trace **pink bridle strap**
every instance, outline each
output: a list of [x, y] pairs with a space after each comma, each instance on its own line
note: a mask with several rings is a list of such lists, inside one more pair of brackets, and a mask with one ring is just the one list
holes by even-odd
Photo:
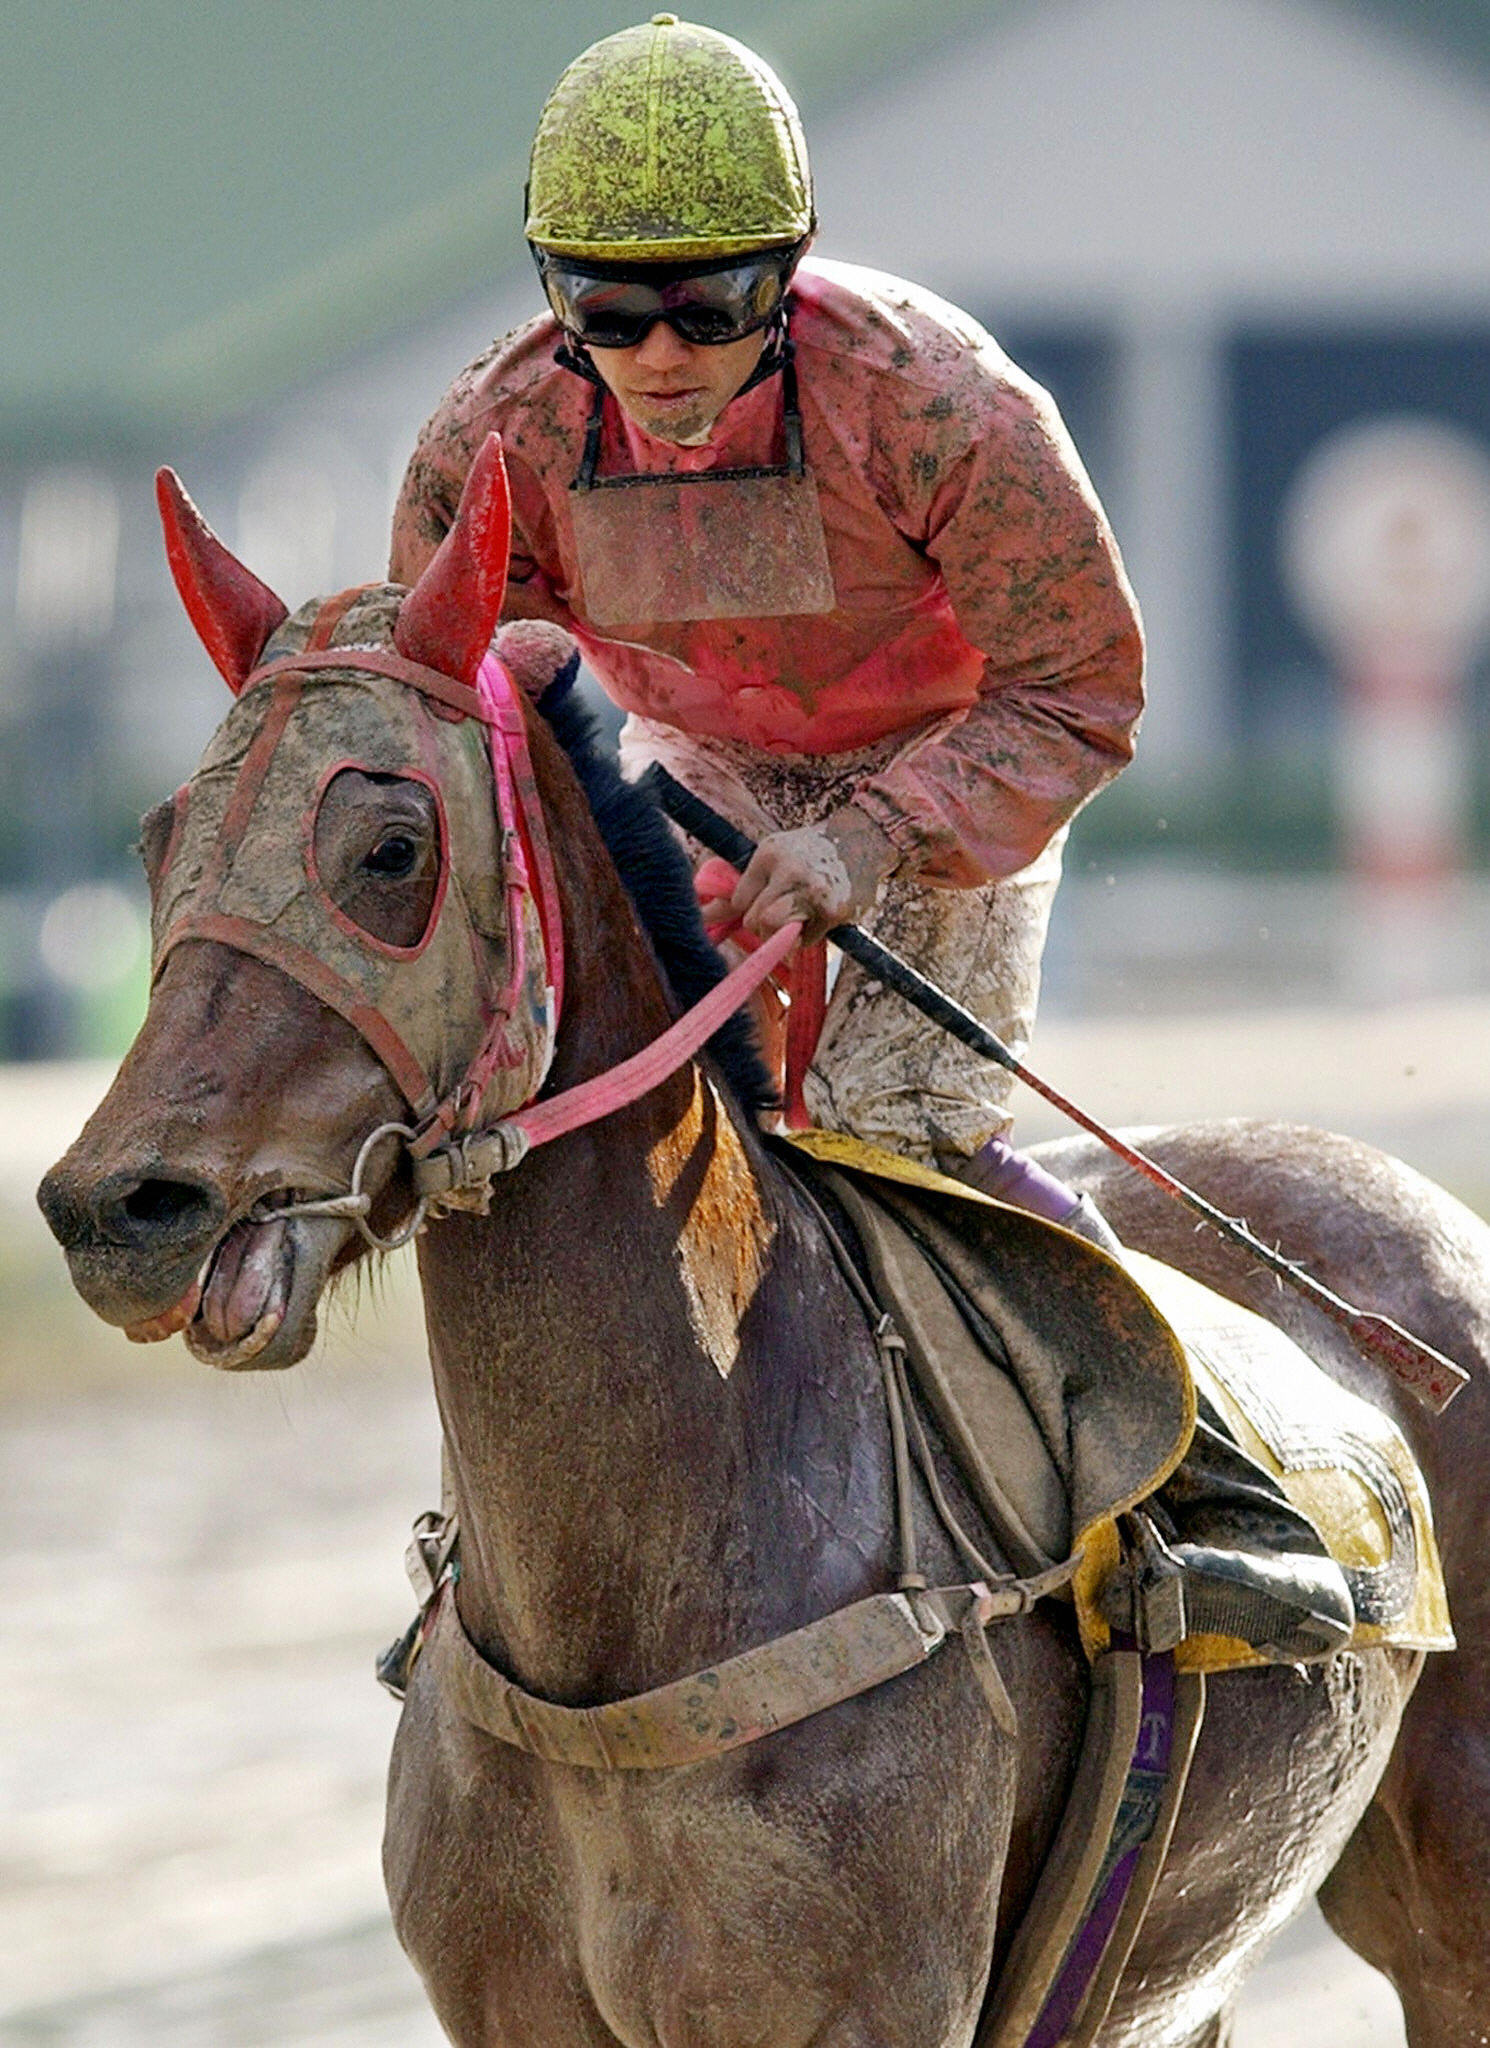
[[510, 790], [523, 859], [537, 907], [550, 983], [553, 990], [555, 1026], [562, 1011], [564, 976], [563, 926], [558, 888], [541, 797], [533, 767], [524, 712], [511, 673], [496, 655], [488, 653], [479, 666], [476, 690], [482, 713], [494, 732], [493, 759], [500, 790], [504, 775]]
[[482, 1185], [519, 1164], [529, 1150], [603, 1118], [641, 1098], [684, 1065], [769, 977], [801, 937], [801, 922], [793, 921], [774, 934], [652, 1043], [615, 1067], [544, 1101], [528, 1106], [488, 1129], [421, 1155], [421, 1140], [414, 1141], [414, 1184], [417, 1195], [435, 1198]]

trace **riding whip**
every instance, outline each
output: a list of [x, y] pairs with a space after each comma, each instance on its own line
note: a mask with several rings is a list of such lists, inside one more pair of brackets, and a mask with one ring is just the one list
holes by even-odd
[[[1239, 1219], [1227, 1215], [1149, 1157], [1068, 1099], [1021, 1061], [995, 1033], [900, 957], [855, 924], [839, 924], [826, 933], [827, 940], [931, 1020], [978, 1054], [1000, 1065], [1159, 1188], [1188, 1207], [1228, 1241], [1248, 1253], [1342, 1329], [1359, 1348], [1383, 1362], [1426, 1408], [1440, 1414], [1471, 1377], [1461, 1367], [1384, 1315], [1357, 1308], [1258, 1237]], [[749, 838], [675, 780], [659, 763], [650, 766], [641, 785], [679, 826], [742, 873], [757, 849]]]

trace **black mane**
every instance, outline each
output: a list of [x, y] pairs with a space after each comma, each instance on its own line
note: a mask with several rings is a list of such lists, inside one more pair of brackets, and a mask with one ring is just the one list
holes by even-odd
[[[601, 738], [597, 722], [572, 685], [578, 669], [577, 656], [540, 697], [538, 707], [576, 772], [607, 849], [655, 950], [671, 990], [685, 1008], [697, 1002], [725, 976], [725, 964], [705, 934], [688, 861], [667, 820], [649, 796], [623, 781]], [[737, 1012], [707, 1041], [707, 1048], [741, 1107], [752, 1116], [779, 1106], [779, 1099], [759, 1053], [753, 1026], [744, 1012]]]

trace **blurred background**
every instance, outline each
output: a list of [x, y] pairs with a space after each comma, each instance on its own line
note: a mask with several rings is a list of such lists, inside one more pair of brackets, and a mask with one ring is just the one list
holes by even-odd
[[[0, 1842], [0, 2042], [413, 2042], [436, 2038], [377, 1918], [377, 1779], [390, 1725], [367, 1675], [370, 1647], [402, 1626], [401, 1532], [433, 1487], [434, 1447], [409, 1284], [282, 1386], [207, 1384], [174, 1345], [141, 1359], [76, 1306], [30, 1208], [34, 1178], [69, 1141], [144, 1009], [146, 905], [132, 850], [139, 814], [185, 777], [224, 706], [164, 572], [149, 477], [169, 460], [221, 535], [291, 603], [382, 571], [392, 499], [418, 427], [459, 365], [539, 306], [520, 226], [526, 148], [549, 85], [584, 44], [639, 17], [616, 0], [454, 0], [416, 11], [388, 0], [136, 0], [126, 9], [93, 3], [10, 9], [0, 95], [0, 1013], [1, 1551], [15, 1608], [0, 1699], [12, 1824]], [[1482, 1208], [1490, 1194], [1490, 883], [1490, 3], [1461, 0], [714, 0], [706, 18], [761, 50], [800, 98], [817, 173], [822, 252], [916, 278], [974, 313], [1056, 396], [1118, 531], [1150, 630], [1152, 706], [1136, 766], [1077, 822], [1050, 948], [1038, 1064], [1111, 1121], [1245, 1111], [1331, 1123], [1392, 1146]], [[1373, 1980], [1340, 1978], [1341, 2044], [1401, 2041]]]

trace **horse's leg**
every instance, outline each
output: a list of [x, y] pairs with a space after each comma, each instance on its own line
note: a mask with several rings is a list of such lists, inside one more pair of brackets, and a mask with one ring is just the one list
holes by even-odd
[[543, 1799], [536, 1789], [532, 1760], [469, 1729], [440, 1696], [423, 1661], [414, 1671], [391, 1757], [383, 1866], [397, 1936], [420, 1976], [442, 2028], [456, 2048], [532, 2048], [535, 2043], [563, 2042], [565, 2048], [617, 2048], [619, 2038], [598, 2012], [579, 1968]]
[[1430, 1659], [1404, 1718], [1403, 1733], [1381, 1787], [1319, 1897], [1327, 1920], [1340, 1937], [1391, 1980], [1402, 2001], [1410, 2048], [1485, 2048], [1490, 2042], [1490, 1734], [1490, 1659], [1461, 1653]]

